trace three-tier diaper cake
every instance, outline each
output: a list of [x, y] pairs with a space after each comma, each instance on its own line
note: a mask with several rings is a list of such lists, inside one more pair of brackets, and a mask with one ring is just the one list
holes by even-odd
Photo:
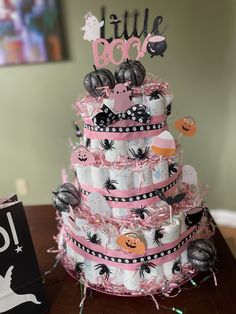
[[[167, 39], [158, 31], [163, 17], [157, 16], [149, 33], [145, 27], [143, 32], [144, 42], [134, 32], [131, 37], [124, 33], [123, 38], [114, 37], [112, 41], [104, 38], [104, 19], [100, 21], [91, 12], [85, 15], [84, 39], [92, 42], [94, 70], [85, 76], [84, 83], [86, 95], [75, 103], [75, 109], [79, 119], [83, 119], [83, 131], [77, 131], [77, 143], [71, 142], [71, 167], [76, 178], [68, 183], [65, 174], [63, 183], [53, 194], [53, 203], [56, 208], [59, 221], [58, 247], [60, 260], [68, 272], [87, 287], [110, 294], [122, 296], [141, 296], [153, 294], [170, 295], [172, 290], [191, 280], [198, 271], [213, 271], [216, 254], [215, 249], [210, 239], [215, 231], [209, 217], [208, 210], [203, 200], [204, 190], [198, 183], [197, 173], [191, 165], [185, 165], [183, 161], [183, 150], [180, 144], [180, 136], [193, 136], [197, 130], [194, 119], [187, 116], [176, 121], [175, 126], [181, 135], [175, 140], [168, 127], [168, 118], [171, 114], [173, 96], [169, 90], [168, 83], [147, 72], [139, 60], [146, 54], [154, 62], [160, 61], [167, 48]], [[129, 55], [131, 47], [137, 47], [137, 56], [132, 59]], [[109, 61], [117, 66], [114, 73], [105, 67]], [[114, 49], [118, 49], [122, 52], [118, 61]], [[101, 55], [99, 44], [103, 50]]]

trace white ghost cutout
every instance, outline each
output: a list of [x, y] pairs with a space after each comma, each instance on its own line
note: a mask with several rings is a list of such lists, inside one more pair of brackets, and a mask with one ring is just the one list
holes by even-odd
[[191, 185], [198, 185], [198, 178], [196, 170], [190, 165], [184, 165], [182, 169], [182, 182]]
[[83, 39], [86, 40], [90, 41], [94, 41], [100, 38], [100, 28], [104, 25], [104, 21], [99, 22], [97, 18], [90, 12], [88, 12], [85, 16], [85, 24], [82, 28], [83, 31], [85, 31]]
[[36, 304], [42, 304], [36, 299], [35, 295], [31, 294], [24, 294], [20, 295], [15, 293], [11, 288], [12, 273], [14, 266], [10, 266], [6, 273], [5, 277], [0, 276], [0, 313], [3, 313], [23, 303], [30, 302], [32, 302]]

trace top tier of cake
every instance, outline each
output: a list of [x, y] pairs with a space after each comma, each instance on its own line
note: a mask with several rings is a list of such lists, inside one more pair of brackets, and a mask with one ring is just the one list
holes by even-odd
[[[92, 152], [104, 155], [106, 161], [114, 162], [124, 160], [126, 158], [140, 160], [147, 158], [150, 152], [150, 148], [153, 137], [168, 129], [167, 118], [171, 111], [171, 104], [173, 100], [173, 96], [167, 92], [167, 83], [154, 80], [147, 79], [142, 87], [137, 87], [132, 90], [132, 96], [129, 97], [129, 106], [127, 110], [117, 111], [117, 97], [114, 91], [110, 91], [106, 97], [101, 97], [98, 99], [88, 96], [77, 102], [76, 106], [78, 114], [82, 116], [84, 123], [85, 146], [89, 146]], [[96, 115], [103, 114], [105, 122], [101, 127], [96, 120]], [[141, 118], [134, 120], [133, 115], [141, 109], [140, 114]], [[143, 115], [148, 115], [149, 119], [146, 121], [141, 120]]]

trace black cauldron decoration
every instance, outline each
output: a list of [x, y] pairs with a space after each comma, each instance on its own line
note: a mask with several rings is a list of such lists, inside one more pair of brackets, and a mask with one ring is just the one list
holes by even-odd
[[204, 209], [201, 207], [197, 207], [190, 209], [187, 213], [187, 214], [185, 218], [185, 224], [189, 227], [191, 227], [197, 224], [201, 221], [203, 215]]
[[147, 50], [151, 57], [160, 55], [162, 57], [164, 56], [164, 52], [165, 52], [167, 48], [167, 44], [166, 39], [164, 36], [160, 35], [156, 35], [148, 38], [147, 43]]

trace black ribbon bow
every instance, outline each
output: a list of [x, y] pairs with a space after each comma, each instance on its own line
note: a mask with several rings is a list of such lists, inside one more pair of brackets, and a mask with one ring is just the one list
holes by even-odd
[[136, 105], [134, 105], [128, 109], [125, 113], [120, 113], [116, 114], [112, 111], [104, 104], [103, 105], [101, 109], [102, 111], [97, 114], [92, 118], [94, 125], [96, 125], [100, 127], [104, 127], [109, 125], [117, 121], [130, 119], [130, 120], [142, 123], [148, 123], [150, 120], [150, 114], [146, 112], [146, 106], [140, 104]]

